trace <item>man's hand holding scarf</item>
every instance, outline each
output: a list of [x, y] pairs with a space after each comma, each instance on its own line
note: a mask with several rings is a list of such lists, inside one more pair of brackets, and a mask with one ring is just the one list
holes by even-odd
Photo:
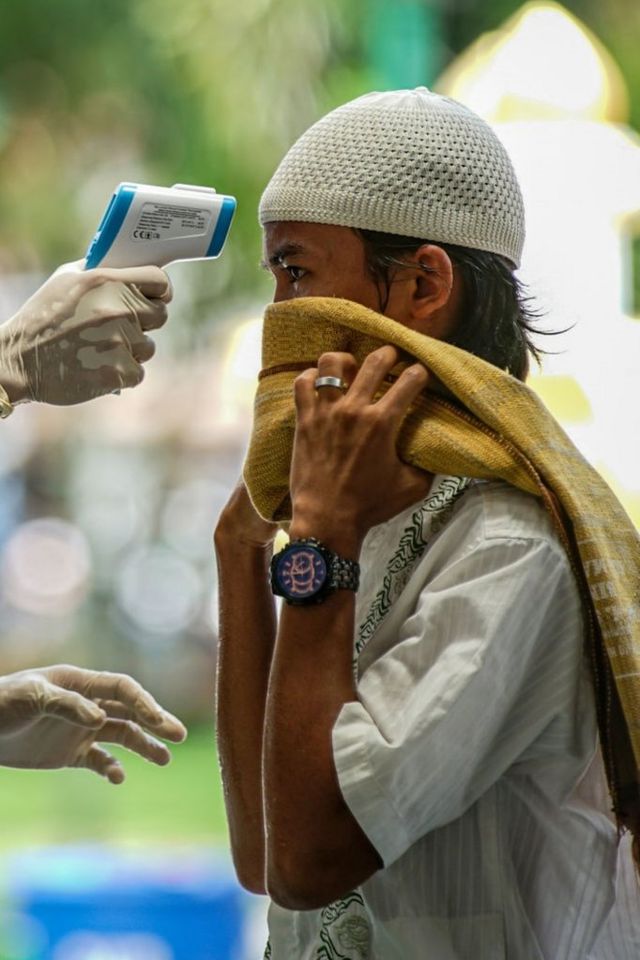
[[[377, 399], [400, 356], [396, 347], [384, 346], [368, 355], [358, 370], [355, 358], [347, 353], [325, 353], [316, 367], [305, 371], [295, 380], [296, 428], [290, 478], [290, 493], [293, 507], [291, 537], [315, 536], [340, 553], [346, 549], [354, 553], [371, 527], [387, 520], [426, 495], [431, 481], [431, 475], [400, 461], [396, 446], [398, 432], [411, 404], [426, 387], [428, 375], [421, 363], [406, 367], [391, 388]], [[336, 376], [348, 385], [344, 392], [331, 386], [315, 390], [316, 377]]]

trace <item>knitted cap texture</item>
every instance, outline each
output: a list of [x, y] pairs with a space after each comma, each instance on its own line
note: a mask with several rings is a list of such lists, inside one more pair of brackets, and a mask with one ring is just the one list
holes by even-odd
[[522, 196], [510, 158], [491, 126], [462, 104], [423, 88], [366, 94], [332, 111], [308, 129], [289, 150], [275, 172], [259, 203], [260, 224], [276, 221], [298, 221], [333, 224], [390, 233], [493, 252], [506, 257], [516, 268], [520, 263], [525, 232]]

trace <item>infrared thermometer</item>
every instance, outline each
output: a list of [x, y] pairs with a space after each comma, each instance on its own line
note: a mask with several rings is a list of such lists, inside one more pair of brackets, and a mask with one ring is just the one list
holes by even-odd
[[118, 185], [109, 202], [96, 232], [87, 250], [85, 269], [101, 266], [118, 268], [151, 265], [163, 267], [175, 261], [209, 259], [219, 256], [225, 243], [236, 207], [236, 198], [216, 193], [215, 188], [180, 184], [168, 188], [142, 184], [125, 182]]

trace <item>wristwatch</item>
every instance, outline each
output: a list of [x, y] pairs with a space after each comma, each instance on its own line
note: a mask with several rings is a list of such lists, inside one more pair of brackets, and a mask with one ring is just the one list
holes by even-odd
[[273, 556], [270, 569], [271, 588], [274, 594], [283, 597], [289, 605], [305, 605], [322, 603], [337, 589], [358, 591], [360, 567], [356, 561], [344, 558], [335, 553], [315, 538], [295, 539]]

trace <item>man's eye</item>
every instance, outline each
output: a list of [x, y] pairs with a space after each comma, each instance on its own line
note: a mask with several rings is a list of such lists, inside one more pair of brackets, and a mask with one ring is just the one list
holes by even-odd
[[283, 268], [286, 272], [291, 282], [293, 283], [297, 282], [303, 278], [306, 272], [302, 267], [290, 265], [283, 265]]

